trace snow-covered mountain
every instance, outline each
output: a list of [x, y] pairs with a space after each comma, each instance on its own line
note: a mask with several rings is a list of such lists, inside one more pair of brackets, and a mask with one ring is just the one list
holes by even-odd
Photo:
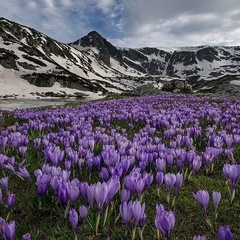
[[105, 39], [101, 37], [98, 33], [93, 31], [86, 36], [70, 44], [72, 46], [89, 54], [95, 51], [96, 57], [108, 66], [114, 68], [116, 67], [116, 61], [121, 66], [125, 68], [125, 73], [133, 69], [142, 74], [146, 74], [155, 76], [189, 78], [194, 77], [199, 79], [203, 78], [210, 79], [230, 74], [234, 74], [238, 75], [240, 70], [239, 61], [240, 63], [240, 47], [208, 46], [187, 47], [175, 48], [150, 48], [148, 47], [136, 49], [119, 48], [115, 47]]
[[150, 82], [160, 86], [162, 82], [175, 78], [179, 78], [186, 79], [196, 90], [213, 88], [219, 84], [239, 84], [240, 66], [240, 47], [201, 46], [197, 47], [171, 48], [151, 48], [147, 47], [138, 49], [122, 48], [115, 47], [99, 34], [94, 31], [74, 42], [67, 44], [62, 43], [52, 39], [45, 35], [33, 29], [13, 22], [0, 17], [0, 96], [5, 95], [11, 89], [10, 93], [19, 95], [19, 91], [23, 95], [29, 94], [30, 88], [33, 96], [36, 92], [46, 92], [57, 91], [60, 95], [65, 92], [70, 88], [73, 89], [70, 94], [78, 96], [82, 94], [86, 94], [90, 96], [97, 95], [101, 95], [110, 92], [118, 93], [138, 86], [143, 83]]

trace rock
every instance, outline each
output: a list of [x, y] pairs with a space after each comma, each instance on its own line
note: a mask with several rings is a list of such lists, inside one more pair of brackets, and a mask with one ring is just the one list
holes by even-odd
[[168, 81], [163, 84], [162, 90], [169, 92], [178, 93], [188, 93], [192, 92], [192, 88], [191, 85], [189, 85], [187, 81], [182, 79], [174, 79], [169, 81]]

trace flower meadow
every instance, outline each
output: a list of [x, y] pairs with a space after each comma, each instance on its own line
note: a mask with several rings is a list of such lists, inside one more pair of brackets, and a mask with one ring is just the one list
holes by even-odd
[[0, 239], [164, 239], [217, 239], [221, 240], [232, 239], [240, 239], [240, 195], [239, 191], [240, 165], [240, 100], [167, 94], [165, 95], [120, 99], [85, 103], [76, 107], [69, 106], [51, 109], [18, 109], [11, 112], [3, 111], [0, 114], [8, 122], [10, 118], [14, 123], [2, 130], [0, 136]]

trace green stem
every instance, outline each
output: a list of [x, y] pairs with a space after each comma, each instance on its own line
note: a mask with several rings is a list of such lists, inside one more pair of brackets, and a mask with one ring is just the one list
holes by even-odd
[[145, 227], [144, 225], [142, 229], [139, 229], [139, 234], [140, 240], [141, 240], [145, 239], [143, 237], [143, 232]]
[[191, 170], [187, 178], [188, 182], [189, 181], [193, 173], [192, 170]]
[[175, 195], [172, 201], [172, 206], [174, 206], [175, 205], [176, 195]]
[[64, 216], [65, 220], [67, 217], [68, 211], [69, 213], [70, 203], [68, 199], [67, 205], [64, 212]]
[[231, 195], [230, 203], [233, 204], [233, 201], [235, 197], [235, 193], [236, 193], [235, 189], [233, 189]]
[[213, 173], [214, 167], [214, 163], [212, 163], [210, 169], [210, 173]]
[[100, 220], [100, 212], [98, 212], [98, 213], [96, 221], [95, 230], [95, 234], [97, 237], [98, 233], [98, 229]]
[[188, 168], [186, 168], [184, 174], [184, 180], [187, 180], [188, 170]]
[[115, 219], [114, 223], [116, 224], [119, 218], [120, 218], [120, 214], [119, 213]]
[[157, 239], [159, 240], [160, 238], [160, 234], [159, 230], [155, 230], [157, 231]]
[[8, 221], [10, 217], [11, 211], [8, 211], [6, 218], [6, 223]]
[[167, 198], [167, 202], [169, 205], [170, 199], [170, 192], [168, 192], [167, 195], [166, 200]]
[[135, 226], [132, 231], [132, 238], [130, 239], [134, 240], [135, 239], [136, 231], [136, 226]]
[[103, 227], [105, 227], [106, 221], [108, 216], [109, 204], [106, 208], [104, 215]]
[[39, 206], [38, 206], [40, 210], [42, 207], [42, 200], [40, 196], [39, 201]]

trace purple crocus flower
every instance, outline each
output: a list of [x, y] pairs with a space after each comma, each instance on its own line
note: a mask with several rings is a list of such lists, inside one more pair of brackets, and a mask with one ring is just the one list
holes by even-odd
[[145, 189], [150, 186], [153, 180], [153, 175], [151, 174], [149, 174], [145, 172], [143, 175], [143, 180], [144, 178], [145, 185], [144, 189]]
[[28, 233], [27, 233], [22, 236], [22, 240], [31, 240], [31, 235]]
[[106, 200], [107, 194], [107, 185], [104, 181], [104, 183], [97, 182], [99, 183], [97, 183], [93, 185], [94, 187], [94, 199], [95, 199], [98, 206], [98, 209], [102, 209], [103, 206]]
[[48, 160], [55, 166], [59, 166], [61, 163], [63, 159], [64, 155], [64, 151], [62, 151], [58, 148], [53, 149], [50, 147], [49, 147], [44, 150], [44, 154], [47, 160]]
[[39, 149], [41, 144], [41, 138], [37, 138], [33, 140], [34, 142], [34, 147], [35, 149]]
[[119, 191], [120, 187], [120, 183], [119, 179], [110, 179], [107, 183], [107, 194], [105, 203], [107, 206], [117, 192]]
[[135, 191], [136, 187], [136, 183], [137, 179], [134, 177], [130, 175], [129, 175], [124, 178], [124, 182], [125, 188], [129, 190], [133, 193]]
[[136, 227], [143, 216], [144, 218], [145, 204], [144, 202], [142, 206], [138, 200], [135, 200], [132, 205], [132, 212], [135, 225]]
[[140, 197], [145, 187], [145, 180], [143, 179], [139, 179], [136, 183], [136, 190], [138, 197]]
[[19, 149], [19, 151], [22, 156], [23, 157], [24, 157], [27, 150], [27, 147], [25, 146], [20, 146]]
[[94, 150], [95, 143], [94, 139], [90, 139], [89, 141], [88, 139], [88, 144], [91, 151], [93, 152]]
[[78, 186], [72, 182], [68, 184], [67, 187], [67, 192], [68, 196], [71, 201], [72, 205], [73, 203], [74, 205], [77, 200], [80, 192]]
[[8, 177], [5, 177], [0, 179], [0, 184], [2, 185], [6, 192], [8, 192]]
[[194, 196], [197, 201], [202, 209], [203, 209], [206, 214], [206, 212], [208, 203], [210, 198], [209, 195], [208, 191], [204, 190], [198, 190], [196, 194], [193, 193]]
[[6, 240], [13, 240], [15, 235], [15, 227], [16, 229], [15, 221], [12, 221], [8, 223], [4, 220], [2, 222], [2, 232], [5, 237]]
[[6, 203], [6, 204], [8, 208], [8, 210], [11, 210], [15, 202], [16, 198], [16, 194], [8, 192], [7, 194]]
[[18, 171], [16, 171], [16, 174], [26, 179], [31, 180], [31, 177], [29, 173], [25, 167], [19, 167]]
[[220, 226], [217, 232], [217, 234], [218, 240], [233, 240], [233, 236], [231, 231], [229, 227], [230, 226], [225, 225], [227, 226]]
[[233, 164], [231, 165], [227, 163], [228, 164], [224, 164], [223, 168], [223, 172], [224, 174], [228, 179], [231, 183], [232, 188], [233, 190], [236, 189], [237, 183], [240, 177], [240, 164]]
[[194, 236], [192, 240], [206, 240], [206, 237], [204, 236], [197, 235], [199, 236]]
[[212, 195], [214, 207], [215, 209], [216, 212], [218, 207], [218, 206], [221, 199], [221, 193], [216, 191], [213, 191]]
[[202, 157], [200, 156], [195, 156], [194, 160], [193, 158], [192, 167], [192, 173], [196, 173], [200, 168], [202, 164]]
[[125, 202], [126, 200], [126, 202], [129, 201], [129, 200], [131, 196], [131, 191], [130, 191], [126, 189], [122, 189], [121, 194], [121, 203]]
[[80, 192], [83, 197], [90, 206], [92, 206], [94, 201], [94, 195], [95, 187], [96, 186], [92, 185], [89, 186], [87, 182], [83, 182], [81, 183], [80, 184]]
[[140, 229], [141, 228], [143, 228], [145, 224], [147, 219], [147, 215], [144, 213], [139, 222]]
[[58, 190], [58, 194], [57, 192], [58, 198], [62, 206], [65, 207], [68, 199], [67, 190], [64, 188], [59, 187]]
[[181, 173], [177, 173], [176, 176], [176, 180], [174, 185], [175, 189], [175, 194], [177, 195], [182, 184], [183, 180], [183, 174]]
[[164, 181], [167, 188], [167, 191], [170, 191], [171, 187], [175, 184], [176, 179], [176, 175], [175, 174], [167, 173], [164, 175]]
[[7, 136], [6, 136], [0, 136], [0, 148], [1, 146], [4, 150], [7, 144], [8, 138]]
[[64, 163], [65, 169], [68, 171], [70, 171], [71, 167], [72, 164], [70, 160], [66, 160]]
[[128, 202], [129, 203], [125, 202], [121, 204], [120, 204], [119, 208], [120, 214], [127, 228], [128, 226], [129, 228], [129, 224], [133, 215], [132, 206], [132, 204], [133, 206], [132, 201]]
[[156, 211], [157, 215], [160, 215], [162, 211], [164, 211], [165, 210], [163, 205], [161, 204], [156, 204]]
[[163, 211], [158, 211], [155, 220], [155, 225], [157, 228], [165, 238], [169, 239], [170, 235], [170, 234], [172, 230], [175, 225], [176, 220], [175, 217], [174, 213], [171, 211], [161, 210]]
[[48, 184], [51, 178], [51, 175], [49, 174], [45, 174], [45, 173], [43, 174], [38, 176], [37, 179], [37, 186], [38, 184], [37, 189], [38, 193], [41, 197], [47, 190]]
[[163, 183], [164, 177], [164, 173], [159, 171], [158, 171], [156, 175], [156, 179], [158, 187], [160, 188]]
[[82, 205], [79, 207], [79, 215], [83, 222], [85, 222], [86, 219], [88, 214], [88, 210], [86, 206]]
[[100, 177], [101, 177], [104, 182], [105, 180], [105, 182], [109, 180], [109, 174], [108, 170], [104, 167], [103, 167], [100, 172]]
[[165, 168], [166, 164], [166, 160], [164, 159], [159, 158], [157, 159], [156, 160], [156, 166], [158, 171], [163, 172]]
[[77, 229], [78, 221], [78, 214], [76, 210], [75, 209], [71, 209], [68, 214], [68, 218], [70, 223], [71, 223], [73, 229], [75, 230]]
[[3, 204], [2, 193], [1, 187], [0, 189], [0, 204]]

